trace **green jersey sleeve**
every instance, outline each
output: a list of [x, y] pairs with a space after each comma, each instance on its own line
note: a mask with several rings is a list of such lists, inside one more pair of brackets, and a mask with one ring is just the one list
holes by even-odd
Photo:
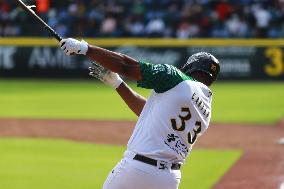
[[157, 65], [149, 63], [144, 62], [140, 62], [140, 67], [142, 78], [141, 80], [137, 82], [139, 88], [140, 87], [149, 89], [153, 89], [158, 93], [162, 93], [167, 91], [171, 89], [183, 81], [188, 80], [192, 80], [194, 79], [190, 77], [185, 74], [175, 67], [171, 65], [163, 64], [157, 64]]

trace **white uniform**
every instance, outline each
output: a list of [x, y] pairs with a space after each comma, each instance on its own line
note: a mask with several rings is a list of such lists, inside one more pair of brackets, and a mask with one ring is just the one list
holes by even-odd
[[[104, 185], [104, 189], [177, 189], [181, 178], [181, 174], [179, 169], [172, 169], [172, 164], [183, 164], [186, 158], [190, 153], [193, 145], [198, 137], [204, 133], [209, 125], [211, 114], [211, 106], [212, 94], [209, 88], [203, 84], [192, 79], [181, 72], [173, 66], [163, 65], [154, 65], [141, 63], [143, 80], [148, 80], [139, 84], [140, 86], [154, 89], [151, 95], [147, 101], [136, 125], [133, 133], [128, 143], [127, 149], [122, 160], [114, 169], [107, 179]], [[155, 167], [154, 165], [133, 159], [138, 154], [158, 161]]]

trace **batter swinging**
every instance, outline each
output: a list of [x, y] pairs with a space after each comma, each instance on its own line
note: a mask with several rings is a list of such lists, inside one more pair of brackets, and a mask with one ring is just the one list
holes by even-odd
[[[61, 41], [61, 47], [67, 55], [74, 54], [83, 54], [99, 64], [94, 63], [90, 68], [91, 74], [116, 89], [119, 94], [134, 113], [139, 116], [138, 120], [133, 133], [128, 143], [127, 149], [123, 158], [110, 173], [104, 184], [103, 189], [177, 189], [181, 179], [181, 175], [180, 168], [190, 153], [192, 148], [198, 137], [202, 135], [208, 128], [211, 116], [211, 110], [212, 92], [208, 87], [215, 81], [219, 73], [220, 69], [218, 60], [212, 55], [206, 52], [202, 52], [192, 55], [184, 65], [179, 69], [170, 65], [160, 64], [156, 65], [138, 61], [125, 55], [117, 53], [95, 46], [88, 45], [85, 41], [79, 41], [69, 38]], [[136, 80], [139, 87], [153, 89], [152, 94], [147, 100], [130, 89], [117, 74]]]

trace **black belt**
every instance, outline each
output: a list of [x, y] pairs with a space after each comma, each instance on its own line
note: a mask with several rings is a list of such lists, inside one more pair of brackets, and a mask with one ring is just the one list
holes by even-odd
[[[136, 154], [134, 158], [132, 159], [139, 161], [140, 161], [147, 164], [151, 165], [156, 166], [158, 165], [158, 161], [148, 157], [142, 155]], [[176, 163], [172, 163], [171, 168], [173, 170], [180, 170], [181, 166], [181, 164]], [[163, 163], [159, 163], [159, 167], [157, 168], [162, 169], [166, 169], [167, 167], [166, 168], [166, 164]]]

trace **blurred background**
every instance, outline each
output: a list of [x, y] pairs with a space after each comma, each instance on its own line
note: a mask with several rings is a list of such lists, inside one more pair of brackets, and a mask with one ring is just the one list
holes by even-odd
[[[46, 20], [50, 26], [63, 36], [98, 37], [170, 37], [182, 39], [206, 37], [231, 38], [281, 38], [284, 34], [284, 0], [218, 0], [161, 0], [157, 1], [151, 0], [67, 0], [63, 1], [47, 0], [36, 0], [37, 7], [36, 9], [40, 16]], [[45, 36], [48, 34], [39, 32], [40, 28], [29, 21], [30, 17], [18, 9], [13, 0], [0, 0], [0, 13], [0, 36]], [[33, 3], [33, 1], [25, 1]]]
[[[213, 53], [221, 62], [221, 74], [220, 79], [231, 80], [283, 80], [283, 42], [282, 38], [284, 34], [284, 0], [243, 0], [239, 1], [233, 0], [161, 0], [157, 1], [149, 0], [69, 0], [64, 1], [46, 0], [25, 0], [28, 5], [36, 4], [35, 11], [53, 28], [63, 37], [72, 37], [83, 38], [90, 43], [105, 47], [115, 51], [127, 54], [137, 59], [154, 63], [172, 64], [178, 66], [184, 63], [191, 54], [201, 51], [207, 51]], [[79, 56], [70, 58], [63, 55], [55, 41], [49, 38], [49, 34], [27, 14], [18, 7], [15, 0], [0, 0], [0, 36], [2, 36], [0, 43], [2, 47], [0, 53], [0, 76], [7, 77], [22, 77], [89, 78], [85, 71], [90, 62]]]

